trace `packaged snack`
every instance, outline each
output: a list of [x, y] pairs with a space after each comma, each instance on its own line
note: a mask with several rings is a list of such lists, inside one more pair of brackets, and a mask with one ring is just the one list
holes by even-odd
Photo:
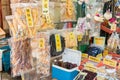
[[60, 31], [56, 30], [58, 31], [54, 30], [52, 30], [50, 34], [51, 34], [50, 37], [50, 43], [49, 41], [50, 45], [50, 52], [51, 56], [57, 56], [61, 54], [62, 54], [63, 50], [64, 52], [65, 46], [65, 40], [63, 36], [61, 35], [63, 31], [62, 30]]
[[65, 32], [62, 34], [64, 38], [65, 36], [65, 44], [66, 48], [70, 48], [77, 47], [77, 36], [75, 30], [76, 29], [67, 29], [63, 31]]
[[12, 38], [9, 40], [11, 48], [11, 62], [12, 68], [11, 72], [12, 70], [12, 75], [13, 77], [18, 76], [20, 76], [21, 72], [24, 72], [32, 68], [32, 53], [31, 55], [32, 50], [31, 52], [30, 39], [28, 38], [24, 38], [26, 37], [22, 38], [24, 37], [20, 38]]
[[76, 76], [74, 80], [84, 80], [86, 75], [88, 74], [80, 71], [78, 75]]
[[35, 35], [36, 33], [36, 28], [39, 24], [39, 17], [38, 14], [39, 14], [38, 10], [39, 12], [38, 8], [38, 4], [36, 3], [18, 3], [14, 4], [12, 4], [11, 3], [12, 13], [14, 16], [16, 22], [19, 27], [24, 31], [25, 31], [25, 33], [29, 35], [31, 37]]
[[8, 23], [11, 36], [14, 36], [14, 38], [17, 34], [17, 29], [16, 31], [17, 26], [14, 26], [13, 21], [13, 16], [6, 16], [6, 19]]
[[50, 73], [50, 55], [49, 51], [50, 53], [49, 49], [50, 51], [49, 42], [49, 34], [45, 32], [41, 32], [37, 34], [34, 39], [31, 40], [32, 51], [32, 55], [35, 59], [36, 57], [36, 63], [34, 63], [34, 67], [35, 65], [37, 69], [37, 75], [38, 73], [40, 77], [38, 78], [41, 79], [39, 78], [44, 76], [48, 76]]
[[62, 22], [71, 21], [75, 21], [76, 20], [75, 13], [75, 8], [73, 3], [72, 0], [66, 0], [66, 3], [62, 3], [61, 6], [61, 20]]

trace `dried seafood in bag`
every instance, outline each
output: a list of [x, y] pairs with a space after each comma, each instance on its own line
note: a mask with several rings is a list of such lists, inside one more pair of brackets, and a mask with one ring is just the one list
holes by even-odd
[[32, 68], [32, 60], [31, 55], [32, 57], [31, 53], [31, 49], [30, 42], [29, 38], [21, 38], [17, 39], [14, 38], [10, 39], [11, 49], [11, 58], [12, 72], [13, 77], [18, 76], [19, 76], [21, 72], [24, 72]]
[[38, 14], [39, 14], [38, 10], [39, 12], [38, 5], [37, 3], [17, 3], [15, 4], [11, 4], [12, 11], [13, 17], [14, 15], [15, 21], [16, 21], [18, 26], [20, 26], [20, 28], [24, 31], [25, 29], [26, 35], [27, 33], [29, 37], [30, 35], [30, 37], [35, 36], [36, 32], [36, 28], [39, 24], [40, 26], [39, 21], [39, 17]]
[[49, 45], [49, 41], [48, 43], [49, 39], [49, 34], [44, 32], [39, 32], [41, 33], [38, 33], [34, 39], [32, 39], [31, 43], [32, 49], [32, 53], [33, 57], [37, 59], [36, 62], [37, 63], [33, 65], [35, 65], [37, 69], [37, 73], [40, 74], [40, 77], [46, 76], [50, 74], [50, 60]]
[[[72, 0], [66, 0], [66, 3], [64, 4], [65, 3], [61, 4], [61, 21], [64, 21], [62, 22], [67, 21], [75, 21], [76, 20], [75, 15], [75, 8], [73, 3]], [[64, 7], [65, 7], [65, 8], [64, 9]]]

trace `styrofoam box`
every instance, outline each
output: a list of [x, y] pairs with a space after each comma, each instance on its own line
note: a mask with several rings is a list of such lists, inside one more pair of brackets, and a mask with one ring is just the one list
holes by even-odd
[[[71, 69], [66, 69], [59, 66], [53, 64], [52, 67], [52, 78], [54, 78], [58, 80], [73, 80], [78, 73], [78, 69], [77, 71], [78, 67]], [[79, 66], [81, 61], [81, 52], [76, 50], [69, 49], [65, 49], [65, 50], [62, 55], [62, 60], [65, 62], [69, 62], [74, 64], [78, 64], [76, 65]]]

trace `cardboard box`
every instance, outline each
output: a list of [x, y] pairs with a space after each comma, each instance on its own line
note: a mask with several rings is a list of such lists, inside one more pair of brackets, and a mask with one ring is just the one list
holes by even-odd
[[5, 34], [6, 34], [0, 27], [0, 39], [5, 38]]

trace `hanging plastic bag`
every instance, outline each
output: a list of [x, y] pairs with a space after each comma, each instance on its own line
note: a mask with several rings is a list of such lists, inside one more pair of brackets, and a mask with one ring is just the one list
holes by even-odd
[[61, 55], [63, 52], [65, 48], [65, 39], [62, 35], [62, 32], [63, 34], [64, 30], [51, 30], [50, 33], [50, 42], [49, 40], [50, 48], [50, 53], [52, 57], [55, 56]]
[[32, 50], [32, 54], [33, 58], [36, 58], [36, 62], [33, 64], [37, 69], [37, 74], [39, 74], [39, 80], [41, 77], [48, 76], [50, 73], [50, 53], [49, 49], [50, 51], [49, 42], [49, 33], [45, 32], [41, 32], [39, 33], [35, 36], [36, 37], [32, 39], [31, 42]]
[[31, 37], [34, 36], [36, 33], [36, 28], [39, 24], [40, 26], [39, 19], [38, 13], [39, 14], [38, 10], [39, 12], [38, 8], [38, 4], [36, 3], [17, 3], [15, 4], [11, 4], [12, 12], [13, 16], [14, 16], [16, 23], [17, 21], [17, 25], [19, 25], [24, 31], [25, 29], [26, 34], [29, 34], [27, 35]]
[[[66, 0], [66, 3], [62, 3], [61, 6], [61, 20], [62, 22], [71, 21], [76, 21], [76, 19], [75, 14], [76, 16], [75, 12], [75, 8], [73, 3], [72, 0]], [[63, 7], [64, 7], [64, 8], [63, 9]]]
[[23, 37], [21, 38], [11, 38], [9, 41], [11, 48], [11, 64], [12, 70], [11, 68], [12, 74], [13, 77], [18, 76], [20, 76], [21, 72], [24, 72], [32, 68], [32, 57], [31, 59], [32, 56], [31, 51], [32, 53], [30, 43], [30, 39], [28, 38]]

